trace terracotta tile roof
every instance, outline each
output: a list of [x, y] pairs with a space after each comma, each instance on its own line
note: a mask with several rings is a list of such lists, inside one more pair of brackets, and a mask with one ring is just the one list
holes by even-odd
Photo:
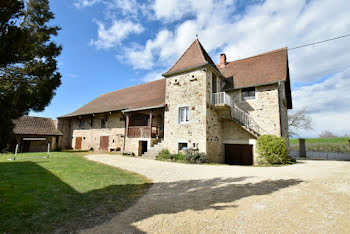
[[174, 74], [178, 72], [184, 71], [188, 69], [195, 68], [204, 65], [208, 64], [218, 71], [215, 64], [210, 57], [201, 44], [198, 39], [196, 39], [177, 61], [167, 72], [163, 74], [164, 77]]
[[224, 67], [220, 67], [217, 65], [220, 71], [228, 80], [229, 87], [224, 88], [233, 89], [247, 87], [257, 86], [272, 83], [276, 83], [279, 81], [286, 81], [286, 91], [288, 104], [288, 108], [292, 108], [292, 104], [291, 95], [289, 75], [288, 58], [287, 48], [283, 48], [276, 50], [272, 51], [247, 58], [230, 62]]
[[50, 118], [37, 117], [29, 116], [23, 116], [18, 119], [12, 121], [15, 125], [13, 132], [18, 135], [63, 135], [60, 131], [56, 129], [54, 121]]
[[253, 86], [261, 84], [276, 82], [287, 79], [287, 66], [288, 68], [287, 59], [287, 52], [286, 48], [282, 48], [282, 49], [271, 51], [270, 52], [247, 58], [230, 62], [224, 67], [220, 67], [217, 65], [222, 74], [227, 78], [234, 76], [233, 77], [233, 88], [237, 88]]
[[58, 118], [98, 113], [128, 109], [145, 108], [149, 107], [165, 105], [165, 79], [158, 80], [131, 87], [127, 88], [104, 94], [98, 97], [87, 104], [83, 106], [77, 110], [69, 114], [60, 117]]

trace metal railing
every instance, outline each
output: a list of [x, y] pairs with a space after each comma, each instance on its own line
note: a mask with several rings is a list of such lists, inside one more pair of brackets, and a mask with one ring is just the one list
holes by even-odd
[[237, 121], [248, 128], [252, 131], [259, 135], [266, 134], [268, 134], [268, 132], [259, 126], [255, 120], [247, 113], [241, 109], [237, 107], [237, 106], [232, 100], [231, 96], [229, 95], [225, 92], [219, 92], [217, 93], [213, 93], [211, 96], [211, 103], [215, 105], [218, 104], [225, 104], [229, 106], [231, 114], [231, 118]]
[[230, 96], [225, 92], [220, 92], [216, 93], [212, 93], [211, 98], [211, 104], [215, 104], [213, 105], [220, 104], [225, 104], [229, 106], [233, 105], [232, 104], [232, 100]]
[[231, 117], [239, 122], [243, 125], [247, 127], [259, 135], [266, 134], [268, 134], [268, 132], [259, 126], [255, 120], [247, 113], [236, 106], [236, 104], [234, 104], [230, 106], [231, 112]]

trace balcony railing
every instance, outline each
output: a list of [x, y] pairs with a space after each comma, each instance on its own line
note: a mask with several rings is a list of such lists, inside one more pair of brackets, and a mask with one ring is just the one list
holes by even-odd
[[153, 138], [162, 138], [163, 136], [163, 130], [160, 130], [160, 128], [156, 126], [152, 126], [152, 135], [150, 135], [150, 127], [148, 126], [129, 126], [128, 131], [128, 137], [131, 138], [150, 138], [150, 136]]
[[232, 100], [230, 96], [225, 92], [219, 92], [217, 93], [212, 93], [211, 98], [211, 104], [215, 105], [220, 104], [225, 104], [229, 106], [233, 105], [232, 104]]

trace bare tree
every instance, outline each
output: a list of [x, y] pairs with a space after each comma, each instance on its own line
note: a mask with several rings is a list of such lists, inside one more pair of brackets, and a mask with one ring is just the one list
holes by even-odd
[[320, 139], [321, 138], [333, 138], [338, 137], [330, 131], [326, 130], [325, 130], [323, 131], [319, 134]]
[[304, 108], [300, 110], [290, 114], [288, 114], [288, 120], [289, 132], [289, 136], [294, 136], [298, 135], [296, 131], [304, 129], [302, 130], [312, 129], [312, 120], [308, 113], [307, 108]]

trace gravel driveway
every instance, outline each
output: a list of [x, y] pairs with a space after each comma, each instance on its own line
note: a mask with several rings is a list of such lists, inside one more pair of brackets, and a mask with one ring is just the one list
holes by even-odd
[[100, 225], [81, 232], [146, 233], [255, 233], [284, 233], [288, 232], [309, 233], [350, 233], [350, 162], [330, 161], [302, 161], [294, 165], [281, 167], [256, 167], [213, 165], [191, 165], [156, 161], [112, 155], [88, 155], [88, 159], [136, 172], [153, 180], [154, 184], [147, 193], [130, 208]]

